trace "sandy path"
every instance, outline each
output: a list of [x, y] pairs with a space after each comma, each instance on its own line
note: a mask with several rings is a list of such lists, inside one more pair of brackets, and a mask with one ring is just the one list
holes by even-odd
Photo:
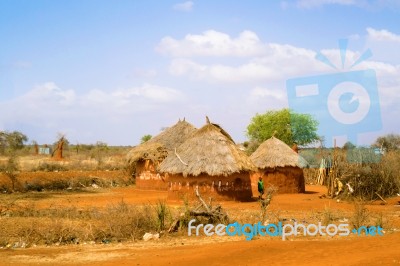
[[34, 248], [23, 250], [0, 250], [1, 265], [131, 265], [282, 265], [400, 265], [400, 233], [378, 237], [362, 237], [332, 240], [320, 240], [316, 241], [308, 240], [284, 241], [277, 239], [270, 240], [262, 239], [250, 241], [211, 242], [203, 243], [202, 239], [194, 240], [180, 240], [176, 239], [172, 242], [161, 240], [156, 243], [149, 243], [117, 245], [71, 246], [66, 247]]

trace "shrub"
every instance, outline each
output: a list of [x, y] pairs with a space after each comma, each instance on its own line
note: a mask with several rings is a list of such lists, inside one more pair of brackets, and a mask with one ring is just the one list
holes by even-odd
[[365, 226], [369, 219], [369, 213], [365, 206], [366, 205], [362, 202], [358, 202], [356, 201], [354, 205], [354, 212], [351, 221], [354, 228], [357, 229], [361, 227], [361, 226]]
[[141, 239], [146, 232], [158, 232], [167, 226], [169, 221], [170, 213], [169, 209], [165, 203], [161, 202], [154, 206], [148, 205], [139, 206], [129, 205], [122, 200], [118, 203], [109, 205], [105, 208], [95, 208], [79, 209], [74, 206], [70, 207], [52, 207], [45, 209], [36, 208], [34, 204], [28, 204], [24, 205], [13, 202], [4, 202], [0, 204], [1, 215], [7, 213], [7, 217], [3, 217], [2, 222], [2, 233], [0, 233], [0, 246], [5, 246], [12, 243], [23, 242], [27, 245], [38, 244], [44, 244], [48, 245], [57, 244], [76, 244], [86, 241], [94, 241], [104, 243], [116, 242]]
[[322, 214], [323, 215], [322, 220], [322, 224], [327, 225], [331, 224], [335, 219], [334, 213], [333, 212], [330, 208], [326, 207], [325, 208]]
[[157, 216], [157, 229], [161, 231], [165, 229], [166, 224], [166, 220], [169, 219], [171, 223], [171, 213], [168, 206], [167, 206], [165, 201], [161, 201], [161, 200], [156, 204], [155, 208]]
[[44, 171], [48, 172], [63, 171], [67, 171], [68, 169], [62, 165], [57, 163], [53, 163], [41, 162], [38, 167], [32, 170], [35, 171]]
[[[324, 157], [333, 161], [335, 171], [330, 173], [331, 178], [337, 178], [344, 184], [344, 193], [338, 196], [342, 198], [369, 200], [374, 200], [379, 198], [379, 196], [388, 197], [395, 195], [400, 192], [400, 152], [396, 151], [386, 153], [384, 156], [373, 154], [371, 149], [362, 148], [352, 150], [351, 152], [339, 149]], [[308, 183], [314, 182], [318, 172], [308, 168], [305, 172], [305, 176]], [[347, 186], [348, 183], [354, 191], [352, 193]]]

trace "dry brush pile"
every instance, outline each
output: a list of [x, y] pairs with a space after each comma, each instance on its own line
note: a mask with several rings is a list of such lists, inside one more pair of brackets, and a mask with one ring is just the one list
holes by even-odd
[[[343, 153], [338, 159], [338, 177], [345, 186], [344, 189], [343, 197], [350, 196], [352, 198], [356, 198], [364, 200], [374, 200], [379, 199], [382, 197], [387, 197], [394, 196], [398, 193], [400, 193], [400, 152], [389, 152], [380, 158], [380, 160], [376, 160], [373, 162], [360, 160], [360, 162], [350, 162]], [[349, 186], [353, 189], [353, 193], [348, 193], [352, 191]]]
[[[337, 193], [338, 187], [337, 181], [340, 181], [343, 187], [342, 191], [337, 197], [346, 199], [374, 200], [397, 195], [400, 191], [400, 151], [394, 151], [388, 152], [383, 155], [377, 155], [370, 149], [362, 149], [346, 150], [341, 149], [333, 150], [323, 150], [323, 153], [317, 152], [314, 153], [315, 161], [319, 161], [323, 158], [329, 165], [326, 170], [326, 177], [323, 183], [329, 187], [333, 182]], [[321, 169], [316, 168], [314, 163], [314, 168], [304, 169], [306, 182], [313, 184], [319, 183], [318, 177], [321, 173]]]

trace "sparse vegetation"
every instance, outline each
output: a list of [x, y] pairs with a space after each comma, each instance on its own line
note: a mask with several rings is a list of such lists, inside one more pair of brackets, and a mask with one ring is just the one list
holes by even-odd
[[322, 221], [321, 221], [323, 225], [328, 225], [332, 223], [335, 219], [334, 213], [330, 207], [325, 207], [325, 208], [322, 214], [323, 216]]
[[[360, 199], [369, 201], [392, 196], [400, 192], [400, 163], [400, 152], [396, 151], [387, 152], [383, 155], [374, 153], [371, 149], [361, 147], [352, 149], [338, 149], [335, 151], [332, 149], [323, 149], [322, 152], [307, 150], [301, 153], [308, 160], [314, 162], [314, 167], [323, 157], [329, 162], [328, 174], [335, 175], [342, 184], [344, 189], [336, 196], [341, 199]], [[305, 169], [305, 179], [307, 183], [316, 183], [316, 179], [318, 175], [318, 167], [311, 169]], [[333, 163], [336, 168], [331, 172]]]
[[[155, 209], [151, 205], [135, 206], [126, 204], [122, 199], [118, 204], [112, 204], [103, 209], [90, 207], [86, 209], [79, 209], [74, 206], [61, 208], [55, 207], [44, 209], [38, 209], [34, 206], [30, 205], [26, 206], [14, 203], [12, 204], [12, 208], [8, 205], [1, 203], [0, 209], [2, 213], [7, 212], [8, 218], [2, 220], [4, 230], [0, 235], [0, 245], [6, 246], [11, 243], [15, 244], [20, 242], [27, 246], [38, 244], [50, 245], [71, 244], [77, 244], [92, 241], [100, 243], [106, 243], [140, 239], [145, 232], [156, 232], [160, 230]], [[18, 226], [15, 225], [18, 220]]]
[[265, 196], [264, 196], [260, 199], [259, 199], [261, 210], [261, 217], [260, 221], [263, 223], [264, 223], [266, 219], [268, 206], [269, 206], [271, 202], [274, 195], [278, 190], [276, 187], [272, 186], [269, 186], [265, 192]]
[[352, 217], [351, 222], [354, 228], [357, 229], [368, 224], [366, 223], [369, 222], [369, 213], [366, 207], [365, 208], [365, 203], [361, 201], [356, 201], [354, 204], [354, 212]]
[[395, 151], [400, 149], [400, 135], [398, 134], [389, 134], [382, 136], [378, 137], [373, 146], [384, 150], [388, 152], [391, 151]]
[[10, 180], [12, 185], [11, 190], [14, 191], [15, 191], [15, 186], [17, 182], [17, 178], [19, 169], [18, 163], [18, 159], [15, 153], [11, 153], [8, 159], [6, 164], [2, 170], [5, 174]]
[[37, 167], [32, 169], [32, 171], [41, 171], [52, 172], [63, 171], [67, 171], [68, 169], [66, 167], [59, 163], [58, 163], [40, 162], [38, 166]]
[[157, 227], [158, 231], [162, 231], [166, 229], [167, 224], [168, 220], [171, 224], [172, 219], [171, 212], [168, 206], [165, 201], [163, 201], [159, 200], [155, 207], [156, 212], [157, 216]]
[[143, 136], [142, 137], [140, 141], [141, 145], [142, 144], [148, 141], [152, 138], [152, 135], [148, 134], [147, 134]]
[[20, 150], [24, 147], [24, 143], [28, 141], [28, 140], [27, 136], [20, 132], [16, 131], [11, 132], [5, 131], [0, 131], [0, 154], [5, 155], [6, 155], [10, 153], [14, 153], [18, 150]]

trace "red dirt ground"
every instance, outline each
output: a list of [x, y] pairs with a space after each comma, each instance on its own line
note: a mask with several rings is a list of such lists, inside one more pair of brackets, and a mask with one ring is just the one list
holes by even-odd
[[[246, 241], [242, 238], [236, 237], [166, 237], [156, 241], [115, 244], [104, 245], [100, 244], [75, 245], [56, 247], [36, 247], [25, 249], [0, 249], [0, 265], [177, 265], [317, 265], [400, 265], [400, 231], [377, 237], [365, 236], [356, 237], [352, 236], [331, 239], [327, 238], [293, 238], [287, 241], [283, 241], [277, 238], [266, 238], [258, 237], [251, 241]], [[103, 206], [123, 200], [127, 203], [135, 204], [154, 203], [161, 199], [166, 199], [167, 193], [159, 191], [142, 191], [130, 187], [105, 190], [94, 190], [94, 193], [72, 193], [67, 195], [63, 193], [53, 193], [51, 197], [38, 200], [37, 204], [43, 207], [52, 205]], [[275, 195], [268, 211], [276, 211], [307, 212], [320, 211], [327, 207], [344, 212], [351, 212], [354, 208], [352, 204], [328, 199], [322, 199], [318, 197], [326, 192], [324, 187], [316, 186], [306, 186], [306, 194], [289, 194]], [[388, 204], [382, 206], [379, 202], [366, 206], [371, 212], [389, 214], [392, 219], [392, 223], [396, 228], [400, 228], [400, 207], [396, 205], [400, 197], [388, 199]], [[227, 210], [259, 210], [258, 202], [237, 202], [227, 201], [219, 203]], [[178, 201], [167, 201], [171, 205], [183, 205]]]

